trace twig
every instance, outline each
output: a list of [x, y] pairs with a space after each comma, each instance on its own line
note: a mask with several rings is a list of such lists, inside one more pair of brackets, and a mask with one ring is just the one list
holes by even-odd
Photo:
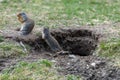
[[56, 54], [52, 56], [54, 57], [57, 57], [59, 55], [66, 55], [72, 53], [70, 51], [66, 51], [63, 50], [56, 52]]

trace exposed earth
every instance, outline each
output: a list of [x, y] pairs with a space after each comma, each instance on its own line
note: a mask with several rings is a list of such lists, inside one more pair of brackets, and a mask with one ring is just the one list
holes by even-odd
[[82, 27], [72, 28], [74, 27], [64, 28], [53, 29], [52, 28], [51, 33], [58, 41], [63, 49], [67, 51], [70, 51], [70, 54], [58, 55], [60, 56], [55, 57], [51, 56], [56, 53], [53, 53], [45, 42], [45, 41], [40, 38], [38, 38], [33, 42], [24, 42], [27, 44], [31, 46], [31, 50], [29, 54], [27, 56], [20, 58], [6, 58], [0, 59], [0, 70], [1, 72], [8, 67], [13, 67], [17, 62], [22, 61], [26, 61], [31, 62], [36, 61], [40, 59], [47, 59], [53, 62], [54, 62], [56, 67], [60, 67], [58, 70], [59, 74], [62, 75], [72, 74], [77, 75], [83, 78], [83, 80], [120, 80], [120, 68], [113, 66], [112, 65], [113, 61], [109, 59], [99, 57], [98, 55], [97, 57], [98, 51], [97, 53], [96, 49], [101, 41], [104, 41], [109, 39], [110, 38], [120, 38], [118, 33], [120, 32], [114, 27], [112, 26], [117, 25], [119, 24], [115, 24], [113, 25], [99, 25], [95, 27], [87, 27], [89, 26]]

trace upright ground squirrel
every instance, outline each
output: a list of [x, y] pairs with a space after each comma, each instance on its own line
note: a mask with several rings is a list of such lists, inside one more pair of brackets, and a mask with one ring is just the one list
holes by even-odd
[[30, 33], [33, 29], [35, 24], [34, 22], [35, 21], [29, 18], [28, 17], [24, 12], [20, 12], [22, 13], [17, 14], [18, 19], [22, 24], [22, 26], [20, 30], [22, 35], [26, 35]]
[[42, 31], [42, 39], [44, 39], [49, 46], [53, 52], [60, 54], [65, 54], [70, 52], [68, 51], [64, 51], [61, 47], [56, 39], [50, 34], [49, 29], [50, 28], [46, 28], [44, 27]]

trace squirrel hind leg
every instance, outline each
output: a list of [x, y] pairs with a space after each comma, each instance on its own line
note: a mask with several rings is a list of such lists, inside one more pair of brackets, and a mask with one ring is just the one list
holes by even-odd
[[55, 53], [59, 51], [59, 49], [55, 48], [51, 48], [51, 50]]

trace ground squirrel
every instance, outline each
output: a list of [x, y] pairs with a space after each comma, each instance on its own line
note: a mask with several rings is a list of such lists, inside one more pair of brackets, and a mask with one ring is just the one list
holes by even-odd
[[42, 39], [44, 39], [49, 46], [53, 52], [60, 54], [65, 54], [70, 52], [67, 51], [63, 51], [63, 50], [56, 39], [50, 34], [49, 29], [50, 28], [46, 28], [44, 27], [42, 31]]
[[22, 27], [20, 29], [22, 35], [26, 35], [30, 33], [33, 29], [35, 24], [34, 22], [35, 21], [29, 18], [28, 17], [24, 12], [20, 12], [22, 13], [17, 14], [18, 20], [22, 23]]
[[[20, 12], [22, 13], [17, 14], [18, 19], [22, 24], [21, 28], [15, 30], [20, 31], [20, 34], [23, 35], [27, 35], [33, 30], [34, 26], [35, 25], [34, 20], [33, 20], [29, 18], [28, 17], [24, 12]], [[26, 53], [27, 51], [27, 50], [25, 46], [21, 40], [20, 43], [20, 44], [23, 48]]]

